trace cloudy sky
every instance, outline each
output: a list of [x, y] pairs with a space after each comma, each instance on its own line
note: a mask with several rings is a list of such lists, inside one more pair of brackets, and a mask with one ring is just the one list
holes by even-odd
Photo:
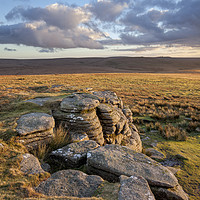
[[75, 0], [62, 0], [58, 1], [52, 0], [0, 0], [0, 58], [31, 58], [74, 57], [105, 56], [161, 56], [184, 57], [200, 57], [200, 0]]

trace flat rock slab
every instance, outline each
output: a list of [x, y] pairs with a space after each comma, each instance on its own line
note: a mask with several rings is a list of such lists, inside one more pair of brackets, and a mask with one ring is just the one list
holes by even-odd
[[63, 99], [60, 105], [60, 109], [65, 112], [82, 112], [94, 109], [98, 106], [100, 102], [99, 103], [98, 99], [93, 96], [93, 95], [85, 93], [75, 93], [71, 95], [70, 95]]
[[30, 134], [36, 132], [44, 131], [52, 129], [55, 125], [55, 122], [52, 116], [45, 113], [30, 113], [28, 114], [22, 115], [17, 122], [18, 126], [17, 124], [16, 132], [17, 131], [19, 135], [25, 135]]
[[87, 152], [95, 149], [99, 147], [99, 146], [95, 141], [91, 140], [86, 140], [88, 141], [84, 141], [76, 143], [72, 143], [68, 145], [56, 150], [52, 152], [51, 151], [50, 158], [51, 162], [61, 165], [65, 168], [72, 168], [79, 167], [84, 164], [86, 164], [87, 154]]
[[31, 154], [27, 153], [22, 155], [23, 157], [22, 162], [21, 160], [20, 167], [21, 167], [20, 170], [26, 174], [38, 174], [46, 172], [42, 169], [42, 168], [38, 159], [34, 156]]
[[48, 179], [40, 184], [36, 189], [37, 192], [44, 194], [48, 196], [64, 196], [83, 197], [91, 197], [104, 180], [100, 177], [95, 175], [88, 175], [80, 171], [74, 170], [63, 170], [55, 173]]
[[104, 147], [100, 147], [94, 150], [87, 153], [87, 167], [88, 173], [97, 174], [109, 181], [119, 181], [119, 176], [123, 175], [130, 176], [142, 176], [147, 180], [150, 185], [166, 187], [175, 187], [178, 183], [176, 178], [171, 171], [164, 167], [160, 164], [152, 159], [141, 153], [138, 153], [126, 147], [117, 145], [105, 145]]
[[27, 100], [24, 102], [28, 102], [33, 103], [37, 105], [42, 106], [48, 101], [52, 98], [48, 97], [45, 97], [47, 98], [36, 98]]
[[122, 175], [121, 177], [120, 175], [120, 184], [121, 184], [119, 193], [118, 198], [118, 200], [155, 200], [154, 196], [149, 186], [147, 181], [142, 177], [132, 176], [130, 178]]

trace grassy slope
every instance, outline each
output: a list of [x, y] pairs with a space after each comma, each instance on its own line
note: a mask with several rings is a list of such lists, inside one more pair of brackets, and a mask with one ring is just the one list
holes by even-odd
[[[88, 87], [92, 87], [95, 90], [111, 90], [116, 92], [123, 100], [125, 104], [129, 105], [134, 114], [136, 124], [141, 131], [145, 130], [144, 136], [151, 136], [151, 142], [158, 140], [158, 148], [166, 154], [180, 154], [187, 158], [184, 162], [185, 164], [177, 175], [179, 180], [185, 191], [189, 193], [191, 200], [200, 199], [200, 165], [200, 134], [196, 133], [195, 129], [200, 121], [200, 75], [196, 74], [78, 74], [76, 75], [48, 75], [26, 76], [0, 76], [0, 90], [1, 104], [0, 122], [0, 138], [7, 140], [11, 138], [14, 134], [13, 130], [16, 125], [16, 120], [20, 115], [32, 111], [43, 112], [50, 112], [47, 107], [42, 109], [29, 103], [22, 103], [22, 100], [40, 96], [61, 96], [77, 90], [83, 90]], [[0, 169], [3, 175], [0, 178], [3, 180], [0, 185], [0, 193], [4, 196], [8, 195], [17, 196], [16, 188], [23, 188], [23, 184], [29, 185], [30, 177], [22, 179], [20, 174], [16, 173], [14, 179], [12, 173], [12, 169], [9, 173], [7, 168], [15, 169], [18, 161], [10, 162], [20, 151], [24, 151], [22, 147], [16, 147], [10, 148], [15, 152], [13, 156], [5, 157], [10, 154], [8, 150], [4, 151], [5, 156], [1, 153], [0, 165]], [[150, 129], [156, 129], [154, 125], [156, 121], [159, 121], [160, 126], [164, 127], [169, 123], [188, 132], [188, 137], [187, 141], [180, 141], [166, 140], [158, 133], [150, 133]], [[151, 125], [141, 119], [149, 119], [153, 119]], [[11, 185], [13, 189], [10, 193], [6, 188]], [[36, 184], [41, 177], [34, 177]], [[193, 124], [185, 119], [190, 118]], [[143, 143], [147, 146], [150, 143]], [[21, 180], [24, 183], [18, 184]], [[9, 146], [13, 145], [7, 142]]]

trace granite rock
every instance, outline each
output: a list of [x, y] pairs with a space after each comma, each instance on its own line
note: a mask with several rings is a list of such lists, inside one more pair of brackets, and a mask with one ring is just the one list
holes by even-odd
[[96, 174], [109, 181], [114, 182], [118, 181], [121, 175], [132, 176], [141, 176], [145, 178], [151, 186], [168, 187], [166, 188], [175, 187], [178, 183], [176, 178], [171, 171], [166, 168], [160, 164], [142, 153], [138, 153], [126, 147], [118, 145], [105, 145], [104, 147], [100, 147], [87, 153], [87, 167], [88, 173], [92, 174]]
[[20, 169], [23, 173], [28, 174], [38, 174], [46, 172], [42, 169], [42, 168], [38, 159], [34, 156], [32, 154], [26, 153], [27, 154], [22, 154], [23, 158], [20, 164]]
[[53, 129], [55, 125], [55, 122], [52, 116], [45, 113], [30, 113], [28, 114], [22, 115], [17, 122], [17, 126], [16, 130], [19, 136], [18, 141], [19, 142], [25, 145], [28, 149], [29, 150], [34, 150], [38, 148], [40, 146], [44, 144], [48, 144], [52, 139], [53, 135]]
[[65, 168], [63, 169], [72, 168], [77, 168], [84, 164], [86, 164], [87, 152], [97, 148], [100, 146], [94, 141], [90, 140], [86, 141], [84, 141], [76, 143], [72, 143], [65, 146], [59, 149], [52, 151], [49, 157], [51, 164], [55, 166], [56, 165], [60, 168]]
[[48, 179], [40, 184], [36, 189], [36, 193], [37, 192], [44, 194], [48, 196], [63, 196], [82, 197], [91, 197], [104, 180], [100, 177], [95, 175], [88, 175], [80, 171], [74, 170], [63, 170], [55, 173]]

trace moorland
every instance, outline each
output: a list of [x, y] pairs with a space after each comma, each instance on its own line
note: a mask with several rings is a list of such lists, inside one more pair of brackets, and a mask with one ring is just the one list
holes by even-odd
[[5, 146], [2, 154], [0, 151], [0, 198], [5, 199], [15, 199], [26, 196], [34, 197], [34, 193], [30, 188], [47, 178], [48, 174], [41, 177], [36, 175], [28, 176], [22, 176], [18, 169], [19, 165], [18, 155], [27, 151], [22, 145], [14, 142], [16, 135], [15, 129], [17, 120], [21, 115], [32, 112], [43, 112], [50, 113], [49, 105], [47, 104], [42, 107], [25, 101], [37, 97], [45, 97], [62, 98], [74, 92], [85, 92], [89, 87], [96, 91], [101, 90], [110, 90], [115, 92], [132, 111], [134, 123], [140, 132], [144, 148], [150, 147], [152, 143], [156, 143], [155, 149], [159, 150], [169, 158], [177, 155], [181, 155], [182, 163], [176, 167], [180, 169], [176, 175], [182, 187], [189, 195], [191, 200], [198, 200], [200, 196], [200, 73], [200, 59], [150, 58], [87, 58], [83, 59], [66, 59], [44, 60], [10, 60], [0, 59], [0, 143]]

